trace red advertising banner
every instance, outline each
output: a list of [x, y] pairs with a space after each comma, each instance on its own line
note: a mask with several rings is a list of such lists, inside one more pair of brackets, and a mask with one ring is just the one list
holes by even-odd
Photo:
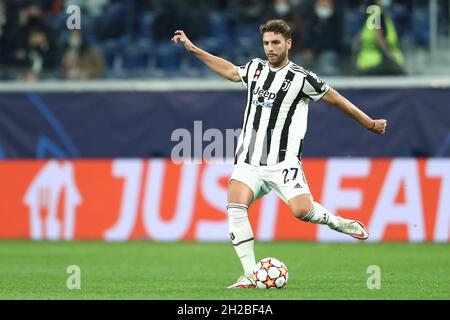
[[[227, 182], [233, 168], [233, 164], [175, 164], [166, 159], [116, 159], [112, 160], [96, 160], [0, 161], [0, 239], [71, 240], [93, 239], [111, 241], [146, 239], [161, 241], [196, 240], [201, 241], [229, 241], [226, 211]], [[360, 158], [356, 159], [331, 158], [327, 159], [304, 159], [303, 166], [314, 198], [330, 211], [344, 217], [358, 219], [366, 225], [370, 233], [369, 241], [449, 242], [450, 228], [450, 159], [415, 159], [411, 158], [379, 159]], [[331, 230], [327, 227], [299, 221], [292, 215], [287, 207], [273, 192], [259, 200], [250, 208], [249, 213], [255, 237], [260, 240], [346, 241], [351, 242], [356, 240]]]

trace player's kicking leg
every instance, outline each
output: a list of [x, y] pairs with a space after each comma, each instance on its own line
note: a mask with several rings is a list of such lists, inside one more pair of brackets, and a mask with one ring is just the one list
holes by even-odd
[[236, 180], [231, 180], [228, 187], [228, 202], [227, 209], [229, 224], [229, 229], [232, 243], [244, 269], [244, 274], [236, 282], [227, 288], [255, 288], [256, 286], [252, 274], [253, 268], [256, 264], [254, 252], [254, 241], [253, 232], [248, 217], [248, 209], [253, 199], [253, 192], [248, 186], [241, 182]]
[[352, 237], [361, 240], [366, 240], [369, 235], [364, 225], [359, 221], [348, 219], [333, 215], [318, 203], [313, 201], [311, 194], [303, 194], [298, 196], [297, 196], [288, 201], [288, 204], [292, 212], [295, 216], [303, 221], [308, 222], [328, 225], [330, 228], [339, 232], [347, 234]]

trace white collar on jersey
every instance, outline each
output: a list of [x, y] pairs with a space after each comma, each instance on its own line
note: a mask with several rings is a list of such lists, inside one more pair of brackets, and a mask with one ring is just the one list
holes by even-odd
[[292, 61], [288, 60], [288, 63], [287, 63], [283, 66], [279, 68], [272, 68], [269, 63], [268, 61], [267, 64], [269, 68], [269, 70], [273, 72], [277, 72], [281, 70], [282, 69], [287, 68], [285, 67], [291, 64], [291, 62]]
[[268, 64], [269, 70], [273, 72], [277, 72], [289, 65], [291, 62], [292, 61], [288, 60], [287, 64], [282, 67], [278, 68], [272, 68], [268, 62]]

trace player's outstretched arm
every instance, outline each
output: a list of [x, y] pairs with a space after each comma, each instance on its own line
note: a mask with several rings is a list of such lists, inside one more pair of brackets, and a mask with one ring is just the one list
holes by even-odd
[[386, 128], [387, 124], [387, 120], [383, 119], [378, 119], [374, 120], [367, 115], [348, 100], [331, 87], [330, 90], [323, 96], [322, 100], [328, 104], [336, 106], [348, 115], [357, 121], [366, 128], [376, 134], [381, 134], [385, 133]]
[[182, 30], [176, 30], [171, 41], [175, 43], [181, 42], [185, 47], [188, 52], [194, 55], [204, 63], [211, 69], [223, 77], [227, 79], [235, 82], [239, 82], [240, 78], [235, 65], [224, 59], [213, 55], [195, 46], [189, 39]]

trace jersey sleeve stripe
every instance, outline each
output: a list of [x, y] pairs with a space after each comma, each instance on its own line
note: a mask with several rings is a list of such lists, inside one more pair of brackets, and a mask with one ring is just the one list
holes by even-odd
[[253, 60], [249, 63], [246, 74], [243, 78], [243, 81], [246, 83], [248, 83], [248, 75], [252, 64], [254, 60]]

